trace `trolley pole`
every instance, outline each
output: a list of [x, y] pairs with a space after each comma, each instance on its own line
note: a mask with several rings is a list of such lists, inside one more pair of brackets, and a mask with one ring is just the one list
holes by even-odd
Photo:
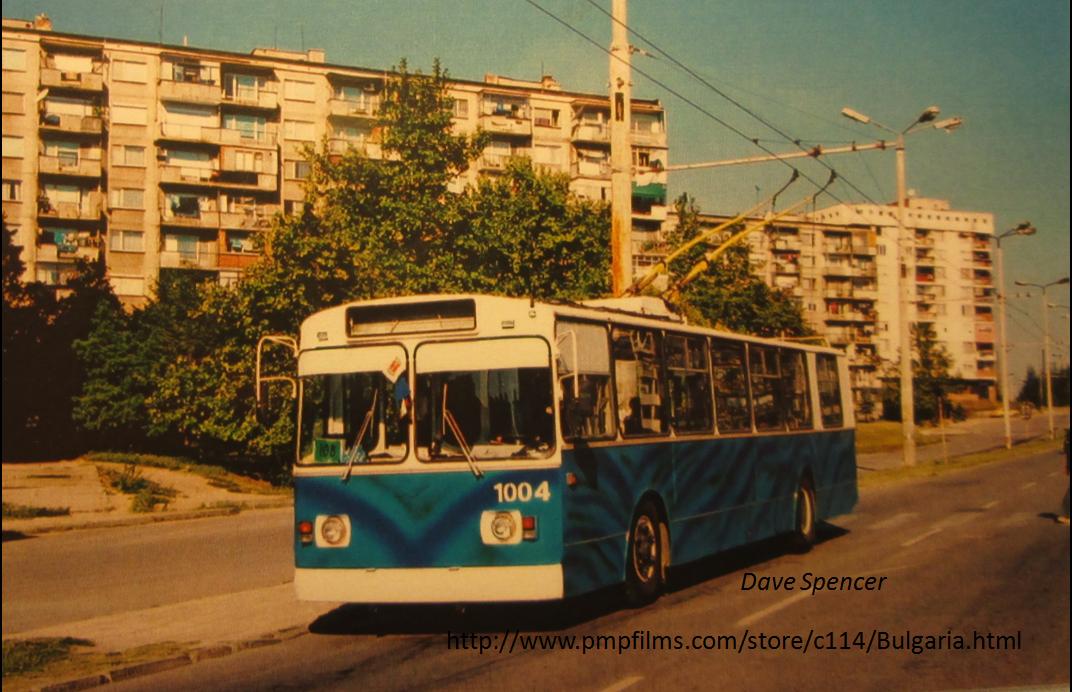
[[612, 40], [609, 70], [610, 78], [610, 118], [609, 129], [611, 149], [611, 216], [612, 292], [614, 296], [622, 295], [632, 282], [631, 220], [632, 212], [632, 154], [630, 142], [631, 116], [631, 60], [627, 24], [627, 0], [612, 0]]

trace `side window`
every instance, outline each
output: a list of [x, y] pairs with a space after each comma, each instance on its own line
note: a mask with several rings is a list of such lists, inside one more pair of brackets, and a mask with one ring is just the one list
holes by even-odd
[[810, 406], [810, 393], [808, 382], [805, 356], [803, 352], [784, 349], [781, 352], [782, 388], [785, 395], [785, 420], [789, 430], [805, 430], [813, 428], [813, 423]]
[[715, 393], [715, 402], [718, 430], [721, 434], [751, 431], [751, 419], [747, 381], [745, 371], [744, 348], [743, 343], [714, 340], [712, 344], [712, 368]]
[[556, 338], [558, 353], [558, 371], [560, 394], [560, 414], [563, 430], [563, 437], [567, 439], [593, 439], [615, 437], [611, 388], [610, 360], [606, 328], [600, 325], [571, 322], [559, 322], [556, 326]]
[[659, 335], [655, 331], [614, 326], [612, 334], [612, 345], [617, 391], [617, 412], [622, 434], [626, 436], [658, 434], [665, 434], [668, 429], [662, 395], [661, 348]]
[[783, 409], [780, 366], [778, 359], [778, 350], [771, 347], [749, 345], [749, 367], [752, 389], [752, 400], [757, 431], [768, 431], [783, 429], [782, 413]]
[[844, 423], [840, 386], [836, 357], [828, 354], [817, 354], [816, 359], [817, 381], [819, 394], [820, 408], [822, 423], [825, 428], [841, 427]]
[[665, 344], [668, 375], [668, 396], [671, 407], [671, 418], [675, 431], [679, 433], [690, 433], [711, 432], [713, 427], [711, 389], [707, 342], [705, 338], [667, 335]]

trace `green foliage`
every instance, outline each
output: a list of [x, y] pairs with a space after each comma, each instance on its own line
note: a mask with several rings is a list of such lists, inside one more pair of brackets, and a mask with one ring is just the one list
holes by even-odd
[[[913, 353], [912, 369], [913, 374], [914, 416], [916, 422], [931, 421], [937, 423], [941, 417], [959, 419], [965, 416], [963, 409], [951, 405], [948, 399], [949, 392], [956, 388], [957, 382], [950, 373], [953, 360], [945, 347], [938, 342], [933, 325], [925, 323], [911, 325]], [[883, 394], [884, 417], [888, 420], [900, 420], [900, 387], [894, 371], [887, 379]]]
[[122, 493], [133, 495], [131, 507], [132, 511], [140, 513], [154, 511], [156, 506], [162, 504], [166, 506], [179, 492], [175, 489], [162, 485], [143, 476], [140, 468], [133, 464], [126, 464], [121, 471], [98, 466], [98, 474], [108, 485]]
[[[678, 298], [678, 308], [694, 322], [761, 336], [804, 336], [811, 333], [804, 320], [800, 304], [785, 292], [769, 287], [753, 273], [746, 241], [743, 240], [725, 251], [708, 270], [686, 285]], [[694, 200], [683, 194], [675, 203], [678, 222], [677, 228], [667, 234], [666, 245], [670, 248], [680, 246], [701, 232], [698, 209]], [[680, 279], [710, 250], [741, 229], [735, 228], [728, 231], [725, 236], [712, 241], [712, 245], [700, 244], [670, 265], [670, 283]]]
[[68, 657], [72, 648], [93, 646], [93, 641], [69, 637], [53, 638], [5, 639], [2, 643], [3, 677], [13, 676], [42, 670], [49, 664]]
[[56, 289], [34, 282], [24, 283], [20, 281], [24, 266], [20, 258], [21, 249], [14, 245], [13, 234], [4, 226], [3, 239], [3, 458], [41, 458], [68, 455], [79, 451], [82, 443], [80, 436], [72, 433], [72, 409], [74, 396], [81, 390], [84, 377], [83, 362], [76, 357], [73, 343], [89, 334], [98, 306], [110, 306], [117, 309], [118, 303], [106, 278], [103, 262], [79, 262], [61, 298], [57, 298]]
[[45, 507], [21, 505], [4, 502], [2, 504], [2, 516], [6, 519], [24, 519], [44, 517], [66, 516], [70, 514], [70, 507]]

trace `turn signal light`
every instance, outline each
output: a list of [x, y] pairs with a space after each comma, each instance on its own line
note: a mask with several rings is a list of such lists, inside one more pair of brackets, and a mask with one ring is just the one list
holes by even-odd
[[525, 541], [534, 541], [537, 537], [537, 522], [535, 516], [522, 516], [522, 536]]
[[308, 521], [301, 521], [298, 525], [298, 531], [300, 536], [300, 540], [303, 545], [311, 544], [314, 539], [314, 526], [312, 522]]

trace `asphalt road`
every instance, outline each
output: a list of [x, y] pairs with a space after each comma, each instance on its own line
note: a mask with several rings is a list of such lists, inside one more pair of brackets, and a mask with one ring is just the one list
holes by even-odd
[[292, 508], [244, 513], [234, 516], [52, 534], [2, 543], [3, 633], [7, 634], [95, 617], [289, 582], [293, 577], [293, 550], [291, 540]]
[[[1068, 484], [1062, 456], [1052, 453], [1023, 459], [869, 491], [856, 512], [826, 528], [820, 544], [807, 555], [790, 554], [773, 541], [676, 570], [671, 593], [647, 608], [625, 610], [611, 592], [550, 606], [471, 608], [462, 613], [450, 608], [386, 608], [373, 613], [357, 607], [341, 607], [310, 624], [312, 633], [283, 643], [119, 684], [125, 690], [229, 689], [348, 689], [549, 687], [612, 690], [651, 688], [946, 689], [1055, 684], [1069, 682], [1069, 529], [1052, 521]], [[761, 576], [803, 578], [808, 574], [886, 578], [881, 590], [851, 592], [743, 591], [742, 580], [748, 571]], [[1002, 650], [948, 650], [960, 635], [968, 646], [976, 645], [976, 634], [1009, 636]], [[930, 644], [947, 650], [893, 648], [913, 635], [934, 636]], [[478, 639], [454, 639], [455, 648], [448, 647], [448, 633], [483, 633], [492, 649], [480, 652]], [[560, 650], [574, 636], [577, 649], [603, 635], [604, 651]], [[650, 636], [682, 637], [680, 650], [665, 650]], [[784, 635], [798, 635], [810, 643], [809, 651], [794, 650]], [[780, 644], [776, 650], [753, 649], [761, 635]], [[532, 635], [551, 635], [542, 647], [525, 647]], [[705, 650], [703, 636], [712, 636], [721, 650]], [[611, 642], [629, 642], [629, 650], [606, 650]], [[819, 651], [817, 642], [843, 647]]]

